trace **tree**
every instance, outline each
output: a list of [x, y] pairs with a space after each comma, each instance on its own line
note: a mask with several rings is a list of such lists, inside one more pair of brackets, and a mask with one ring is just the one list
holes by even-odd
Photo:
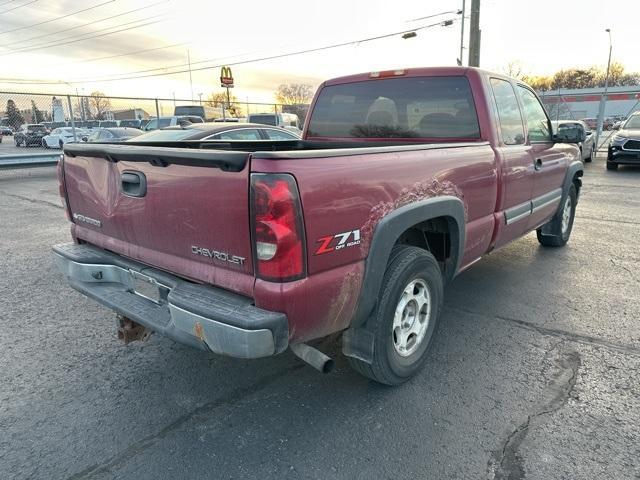
[[524, 75], [523, 67], [520, 61], [510, 61], [507, 65], [503, 70], [505, 74], [510, 77], [518, 79], [522, 79]]
[[282, 111], [288, 113], [292, 113], [297, 115], [302, 125], [304, 123], [314, 91], [312, 86], [308, 84], [303, 84], [294, 83], [290, 84], [281, 84], [276, 91], [274, 95], [278, 103], [283, 104]]
[[[523, 75], [522, 79], [535, 89], [540, 91], [544, 91], [561, 89], [578, 89], [603, 87], [606, 80], [606, 69], [595, 66], [587, 68], [572, 68], [558, 71], [552, 75], [546, 76], [537, 76]], [[623, 65], [617, 62], [613, 62], [610, 66], [609, 73], [609, 86], [636, 86], [640, 85], [640, 72], [630, 73], [625, 72]], [[509, 69], [511, 64], [506, 68]]]
[[7, 102], [6, 111], [7, 121], [8, 125], [12, 127], [17, 130], [21, 125], [25, 123], [24, 117], [20, 113], [17, 108], [14, 101], [10, 98]]
[[46, 120], [44, 118], [43, 112], [38, 109], [36, 105], [34, 100], [31, 100], [32, 114], [32, 122], [35, 123], [40, 123]]
[[106, 113], [110, 111], [111, 107], [111, 103], [109, 99], [105, 97], [105, 94], [99, 91], [95, 91], [90, 94], [89, 100], [90, 108], [93, 114], [93, 117], [98, 120], [104, 120], [106, 116]]
[[[205, 103], [205, 104], [209, 106], [223, 108], [227, 107], [227, 94], [225, 90], [221, 92], [212, 92], [209, 96]], [[228, 108], [228, 111], [233, 115], [237, 117], [242, 116], [242, 106], [236, 96], [230, 93], [229, 98], [231, 104]]]
[[278, 103], [288, 105], [301, 105], [310, 103], [313, 95], [313, 87], [308, 84], [290, 83], [292, 84], [281, 84], [276, 91], [274, 95]]

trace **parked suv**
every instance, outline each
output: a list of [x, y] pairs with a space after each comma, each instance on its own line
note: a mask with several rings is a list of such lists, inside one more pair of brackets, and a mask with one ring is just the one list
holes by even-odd
[[18, 147], [23, 145], [26, 147], [33, 145], [41, 146], [43, 137], [48, 134], [48, 132], [45, 126], [41, 124], [24, 124], [14, 133], [14, 138], [15, 146]]
[[617, 170], [619, 164], [636, 165], [640, 165], [640, 114], [632, 114], [624, 123], [612, 136], [609, 144], [607, 160], [606, 166], [607, 170]]

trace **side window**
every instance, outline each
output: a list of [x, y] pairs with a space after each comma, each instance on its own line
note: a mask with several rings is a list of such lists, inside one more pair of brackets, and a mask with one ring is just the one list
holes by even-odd
[[523, 104], [529, 135], [530, 142], [551, 142], [551, 135], [549, 121], [544, 109], [538, 100], [532, 92], [526, 88], [518, 86], [518, 90]]
[[297, 137], [289, 133], [284, 130], [268, 129], [263, 130], [271, 140], [297, 140]]
[[261, 140], [259, 133], [257, 129], [240, 129], [238, 130], [233, 130], [221, 133], [214, 136], [213, 138], [223, 140], [238, 140], [242, 141]]
[[503, 140], [506, 145], [519, 145], [525, 143], [524, 128], [520, 108], [515, 93], [511, 84], [507, 81], [495, 78], [491, 78], [491, 84], [498, 112], [500, 126]]

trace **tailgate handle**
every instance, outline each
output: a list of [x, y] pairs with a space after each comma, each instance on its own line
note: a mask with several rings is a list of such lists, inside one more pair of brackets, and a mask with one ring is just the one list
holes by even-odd
[[121, 175], [121, 184], [122, 194], [133, 197], [144, 197], [146, 194], [146, 190], [147, 184], [145, 175], [141, 172], [133, 171], [124, 171]]

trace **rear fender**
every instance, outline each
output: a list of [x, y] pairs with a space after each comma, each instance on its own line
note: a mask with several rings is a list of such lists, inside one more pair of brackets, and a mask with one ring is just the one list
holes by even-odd
[[370, 363], [373, 355], [373, 335], [367, 328], [367, 320], [375, 308], [383, 278], [391, 251], [401, 234], [410, 228], [428, 220], [440, 217], [448, 217], [451, 242], [452, 269], [444, 280], [452, 279], [459, 270], [463, 256], [465, 241], [465, 210], [463, 202], [455, 196], [443, 196], [423, 200], [399, 208], [382, 218], [375, 228], [365, 266], [365, 272], [356, 310], [350, 327], [343, 336], [343, 353]]

